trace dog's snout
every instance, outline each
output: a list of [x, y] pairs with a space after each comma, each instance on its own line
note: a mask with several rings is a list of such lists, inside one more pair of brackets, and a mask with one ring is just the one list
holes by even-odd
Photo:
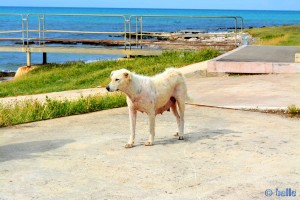
[[110, 92], [110, 89], [109, 84], [106, 88], [106, 90]]

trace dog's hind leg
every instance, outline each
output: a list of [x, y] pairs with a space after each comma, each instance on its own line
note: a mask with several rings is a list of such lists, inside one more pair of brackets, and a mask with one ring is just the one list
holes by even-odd
[[154, 144], [155, 128], [155, 113], [151, 113], [151, 115], [149, 112], [148, 116], [149, 114], [149, 119], [150, 133], [148, 141], [145, 144], [145, 146], [152, 146]]
[[179, 136], [180, 126], [180, 117], [177, 110], [177, 106], [175, 102], [171, 107], [171, 109], [173, 113], [176, 118], [176, 119], [178, 130], [174, 135], [175, 136]]
[[181, 99], [177, 99], [177, 103], [179, 110], [179, 114], [180, 118], [179, 123], [179, 140], [183, 140], [184, 130], [184, 117], [185, 105], [185, 101]]

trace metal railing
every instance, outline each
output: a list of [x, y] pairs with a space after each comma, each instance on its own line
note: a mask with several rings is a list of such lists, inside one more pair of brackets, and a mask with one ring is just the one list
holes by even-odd
[[[21, 14], [0, 14], [0, 19], [2, 19], [4, 17], [10, 21], [11, 20], [13, 21], [13, 25], [17, 26], [16, 27], [15, 29], [11, 30], [2, 29], [3, 25], [4, 27], [3, 22], [0, 26], [1, 27], [0, 31], [0, 35], [4, 35], [4, 37], [0, 37], [0, 41], [18, 41], [22, 42], [23, 45], [25, 45], [25, 39], [26, 21], [27, 17]], [[15, 36], [10, 36], [13, 35]], [[18, 24], [19, 23], [21, 24]]]
[[[90, 14], [30, 14], [26, 16], [28, 20], [34, 20], [31, 18], [36, 18], [38, 26], [38, 29], [34, 30], [30, 29], [28, 25], [26, 28], [27, 36], [27, 45], [29, 45], [30, 41], [38, 41], [40, 46], [41, 45], [46, 45], [46, 41], [51, 41], [51, 38], [49, 38], [45, 37], [50, 34], [58, 33], [62, 34], [87, 35], [123, 35], [124, 37], [124, 44], [126, 44], [127, 39], [125, 36], [127, 31], [126, 26], [127, 21], [126, 16], [127, 15], [118, 15]], [[99, 18], [116, 18], [121, 21], [117, 22], [123, 24], [123, 27], [120, 27], [120, 31], [90, 31], [74, 30], [70, 30], [54, 29], [47, 24], [47, 20], [54, 17], [57, 18], [57, 17], [66, 18], [78, 18], [87, 17], [92, 18], [90, 17]], [[38, 38], [32, 37], [30, 37], [30, 33], [38, 33]], [[72, 40], [72, 38], [64, 38], [61, 40]], [[62, 39], [60, 38], [56, 38], [57, 39]], [[126, 45], [123, 47], [125, 47], [126, 50]]]
[[[244, 22], [242, 17], [238, 16], [184, 16], [150, 15], [113, 15], [91, 14], [28, 14], [24, 15], [12, 14], [0, 14], [0, 17], [8, 17], [15, 18], [20, 27], [14, 30], [1, 30], [1, 28], [5, 26], [0, 26], [0, 35], [5, 35], [4, 39], [0, 37], [0, 41], [19, 41], [24, 46], [37, 45], [44, 46], [48, 43], [53, 42], [58, 42], [77, 41], [78, 43], [87, 40], [86, 38], [80, 38], [75, 36], [82, 35], [95, 35], [95, 37], [88, 40], [88, 41], [99, 41], [98, 35], [118, 35], [124, 39], [120, 40], [116, 40], [126, 49], [129, 45], [129, 49], [134, 48], [143, 48], [145, 44], [153, 42], [153, 40], [143, 40], [144, 36], [158, 37], [170, 30], [162, 30], [156, 31], [150, 30], [146, 30], [147, 24], [149, 19], [154, 21], [159, 20], [173, 19], [184, 20], [188, 19], [193, 20], [196, 25], [198, 20], [203, 19], [208, 19], [212, 20], [219, 19], [227, 19], [231, 20], [234, 28], [232, 33], [235, 37], [233, 45], [238, 46], [238, 34], [243, 32]], [[74, 26], [74, 21], [84, 18], [96, 18], [95, 23], [98, 23], [99, 27], [103, 24], [99, 22], [104, 22], [110, 18], [113, 18], [116, 26], [114, 30], [103, 30], [103, 28], [98, 30], [98, 26], [92, 30], [79, 30], [75, 28], [84, 26], [84, 24]], [[73, 21], [66, 26], [72, 24], [74, 28], [63, 27], [54, 19], [62, 18]], [[11, 33], [15, 37], [8, 37]], [[61, 37], [61, 35], [70, 35], [66, 37]], [[180, 37], [180, 34], [176, 33], [174, 34]], [[173, 36], [170, 32], [169, 36]], [[206, 33], [204, 34], [208, 35], [211, 33]], [[60, 37], [56, 35], [60, 33]], [[176, 43], [172, 43], [174, 46]], [[150, 22], [155, 24], [155, 22]]]
[[[168, 15], [170, 16], [164, 15], [131, 15], [129, 18], [129, 24], [130, 22], [129, 29], [129, 40], [131, 41], [133, 32], [131, 31], [132, 27], [133, 22], [134, 23], [135, 29], [134, 36], [135, 34], [136, 47], [140, 46], [140, 48], [142, 48], [143, 38], [145, 32], [143, 26], [143, 22], [145, 18], [155, 18], [164, 19], [168, 18], [179, 19], [195, 19], [193, 20], [202, 19], [233, 19], [234, 27], [235, 42], [235, 46], [237, 46], [237, 41], [238, 29], [240, 29], [239, 33], [243, 33], [244, 22], [243, 18], [239, 16], [174, 16]], [[147, 31], [147, 34], [151, 34], [153, 36], [159, 36], [162, 34], [158, 32], [155, 32]], [[238, 27], [238, 21], [240, 21], [240, 27]], [[131, 42], [130, 44], [130, 49], [131, 47]], [[196, 20], [195, 23], [197, 23]]]

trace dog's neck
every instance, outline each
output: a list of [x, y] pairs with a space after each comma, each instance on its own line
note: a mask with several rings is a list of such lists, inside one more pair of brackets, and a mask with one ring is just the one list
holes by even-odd
[[123, 92], [130, 98], [132, 102], [135, 102], [136, 99], [138, 99], [141, 93], [142, 89], [141, 84], [137, 84], [138, 80], [135, 76], [137, 75], [133, 74], [132, 74], [130, 82], [128, 86], [128, 87], [125, 88], [121, 91]]

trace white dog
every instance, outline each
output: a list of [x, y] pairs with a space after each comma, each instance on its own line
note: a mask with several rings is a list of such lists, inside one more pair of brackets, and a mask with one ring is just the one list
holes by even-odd
[[[138, 75], [125, 69], [122, 69], [111, 72], [111, 81], [106, 89], [111, 92], [120, 90], [127, 95], [127, 102], [129, 110], [131, 133], [128, 143], [124, 147], [129, 148], [133, 147], [135, 136], [136, 121], [137, 111], [145, 112], [149, 115], [150, 129], [150, 134], [149, 139], [145, 144], [146, 146], [150, 146], [154, 144], [155, 128], [155, 116], [162, 113], [167, 110], [170, 111], [170, 107], [177, 120], [178, 130], [179, 140], [183, 140], [184, 130], [184, 119], [185, 103], [187, 96], [187, 89], [184, 77], [176, 68], [169, 68], [162, 73], [152, 77], [149, 77]], [[179, 112], [176, 110], [178, 105]]]

